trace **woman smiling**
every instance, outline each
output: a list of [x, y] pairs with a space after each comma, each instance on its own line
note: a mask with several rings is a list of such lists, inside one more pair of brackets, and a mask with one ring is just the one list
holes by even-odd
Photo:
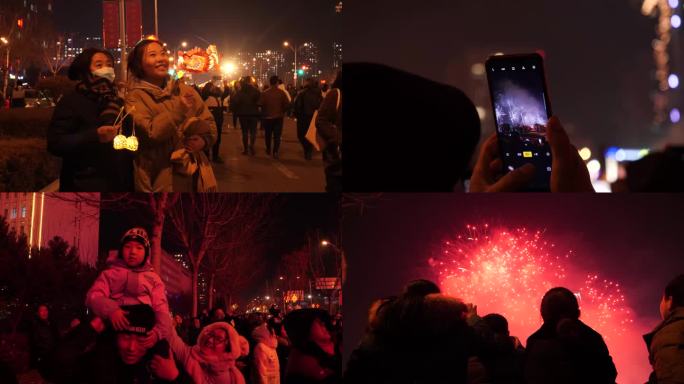
[[[133, 114], [136, 127], [141, 136], [140, 148], [134, 161], [135, 190], [143, 192], [171, 192], [208, 191], [215, 187], [215, 180], [209, 163], [202, 151], [212, 145], [216, 139], [216, 127], [213, 117], [195, 90], [179, 81], [172, 80], [168, 74], [169, 64], [168, 52], [160, 41], [146, 38], [137, 44], [128, 58], [129, 81], [126, 102], [128, 108]], [[182, 168], [182, 172], [174, 172], [171, 159], [173, 153], [179, 150], [184, 151], [186, 163]]]

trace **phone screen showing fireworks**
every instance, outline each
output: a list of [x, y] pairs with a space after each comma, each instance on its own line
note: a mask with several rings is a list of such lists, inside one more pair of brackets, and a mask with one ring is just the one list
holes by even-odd
[[507, 173], [531, 162], [536, 170], [534, 179], [527, 189], [533, 191], [548, 191], [549, 187], [552, 163], [551, 152], [546, 139], [546, 127], [551, 111], [545, 79], [542, 57], [536, 53], [527, 55], [495, 56], [489, 58], [486, 64], [487, 75], [497, 131], [499, 152]]

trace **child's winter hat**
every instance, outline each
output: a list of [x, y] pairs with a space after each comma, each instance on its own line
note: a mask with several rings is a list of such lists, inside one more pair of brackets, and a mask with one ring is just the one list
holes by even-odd
[[125, 312], [129, 312], [125, 316], [129, 323], [128, 327], [121, 332], [131, 333], [145, 335], [154, 328], [156, 318], [153, 310], [148, 304], [137, 304], [135, 305], [127, 305], [119, 307]]
[[150, 253], [150, 244], [148, 236], [146, 230], [139, 227], [135, 227], [128, 230], [123, 236], [120, 243], [120, 248], [119, 257], [121, 257], [121, 251], [125, 243], [129, 241], [135, 241], [143, 245], [145, 249], [145, 258], [143, 264], [147, 261]]

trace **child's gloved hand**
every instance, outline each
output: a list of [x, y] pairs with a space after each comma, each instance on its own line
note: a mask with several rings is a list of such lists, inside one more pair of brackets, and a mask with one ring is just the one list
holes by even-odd
[[171, 350], [168, 358], [164, 358], [158, 355], [154, 355], [151, 362], [150, 367], [154, 375], [159, 378], [163, 380], [171, 381], [175, 380], [179, 376], [179, 372], [176, 365], [172, 351]]
[[155, 332], [151, 332], [141, 340], [140, 343], [141, 346], [146, 349], [152, 348], [156, 343], [158, 340], [157, 335]]
[[110, 319], [113, 328], [118, 331], [126, 329], [129, 325], [129, 322], [125, 315], [129, 313], [117, 308], [117, 310], [111, 314]]
[[197, 135], [191, 135], [191, 136], [185, 139], [184, 143], [185, 149], [191, 152], [195, 153], [200, 151], [204, 149], [205, 145], [205, 143], [201, 136]]

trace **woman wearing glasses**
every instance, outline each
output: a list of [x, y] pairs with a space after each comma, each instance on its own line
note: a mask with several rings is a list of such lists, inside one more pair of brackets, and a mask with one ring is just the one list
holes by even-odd
[[235, 364], [237, 359], [241, 356], [240, 337], [236, 330], [229, 324], [224, 322], [216, 322], [207, 326], [201, 331], [196, 345], [191, 347], [184, 343], [182, 339], [176, 334], [175, 329], [170, 330], [169, 342], [174, 355], [193, 379], [195, 383], [218, 384], [245, 384], [245, 379]]

